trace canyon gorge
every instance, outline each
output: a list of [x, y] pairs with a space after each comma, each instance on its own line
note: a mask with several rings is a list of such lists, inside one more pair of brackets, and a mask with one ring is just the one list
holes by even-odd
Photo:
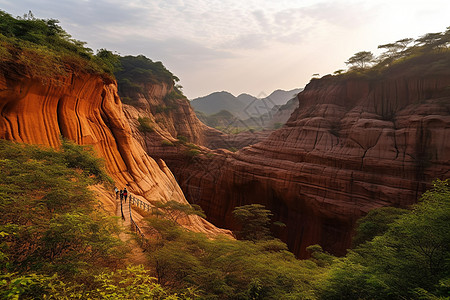
[[207, 221], [193, 215], [185, 225], [193, 230], [214, 234], [229, 232], [218, 228], [236, 229], [231, 213], [236, 206], [255, 203], [263, 204], [274, 214], [273, 219], [287, 225], [272, 228], [275, 235], [288, 244], [290, 250], [299, 257], [307, 257], [306, 246], [319, 243], [329, 253], [343, 255], [350, 246], [356, 221], [373, 208], [385, 206], [407, 207], [415, 202], [436, 178], [444, 179], [450, 176], [450, 75], [448, 71], [426, 72], [427, 63], [411, 68], [407, 65], [371, 76], [352, 74], [313, 79], [297, 97], [298, 106], [284, 126], [276, 131], [252, 132], [229, 135], [207, 126], [199, 121], [187, 100], [172, 82], [144, 80], [134, 82], [138, 89], [121, 89], [111, 77], [75, 70], [46, 81], [24, 72], [22, 66], [11, 64], [0, 73], [0, 138], [25, 143], [58, 147], [62, 136], [82, 145], [91, 145], [99, 155], [105, 159], [107, 170], [119, 186], [128, 185], [131, 192], [150, 201], [175, 201], [200, 205], [207, 215]]
[[[235, 228], [232, 218], [233, 207], [254, 203], [264, 204], [274, 215], [274, 220], [283, 222], [287, 227], [273, 227], [274, 231], [298, 257], [307, 257], [306, 247], [312, 244], [321, 244], [325, 250], [342, 256], [350, 246], [356, 221], [372, 209], [385, 206], [406, 207], [414, 203], [436, 178], [444, 179], [449, 177], [450, 163], [450, 78], [449, 74], [420, 74], [405, 67], [374, 78], [366, 78], [359, 76], [328, 76], [312, 80], [297, 97], [299, 105], [283, 128], [273, 132], [266, 138], [254, 137], [255, 143], [234, 153], [223, 149], [212, 150], [208, 148], [210, 140], [221, 139], [225, 142], [230, 138], [198, 122], [186, 99], [179, 99], [172, 111], [155, 113], [151, 111], [152, 104], [166, 106], [163, 94], [154, 92], [159, 86], [142, 84], [144, 93], [126, 94], [144, 104], [139, 108], [124, 105], [131, 124], [140, 116], [150, 116], [156, 126], [153, 132], [144, 134], [135, 128], [134, 133], [151, 156], [163, 159], [172, 171], [190, 203], [200, 204], [211, 222], [220, 227]], [[159, 118], [171, 124], [164, 129]], [[181, 135], [188, 139], [181, 143], [176, 137]], [[172, 145], [166, 144], [165, 139], [171, 140]]]

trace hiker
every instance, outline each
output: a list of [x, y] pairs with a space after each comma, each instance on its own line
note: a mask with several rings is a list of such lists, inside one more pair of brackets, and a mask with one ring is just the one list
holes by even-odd
[[116, 199], [118, 199], [119, 195], [119, 191], [117, 187], [114, 187], [115, 195], [116, 195]]
[[128, 192], [126, 188], [124, 188], [123, 192], [123, 196], [125, 200], [125, 204], [126, 203], [128, 194]]
[[122, 202], [123, 198], [123, 190], [120, 190], [120, 199]]

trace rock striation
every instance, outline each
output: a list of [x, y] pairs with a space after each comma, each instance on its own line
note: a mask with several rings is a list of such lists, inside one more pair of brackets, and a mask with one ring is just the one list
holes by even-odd
[[[146, 85], [142, 93], [126, 96], [138, 100], [139, 105], [123, 106], [135, 136], [153, 157], [162, 158], [174, 174], [189, 202], [201, 205], [211, 222], [220, 227], [233, 228], [232, 211], [237, 206], [253, 203], [265, 204], [273, 213], [275, 220], [285, 223], [286, 228], [273, 228], [276, 235], [286, 242], [291, 250], [299, 257], [307, 257], [306, 247], [312, 244], [321, 244], [325, 250], [342, 256], [350, 245], [353, 230], [357, 219], [372, 209], [383, 206], [406, 207], [415, 202], [435, 178], [449, 178], [450, 165], [450, 74], [417, 73], [401, 70], [380, 76], [329, 76], [311, 81], [297, 99], [298, 106], [283, 127], [267, 136], [245, 136], [247, 141], [253, 140], [254, 144], [235, 153], [226, 150], [230, 144], [228, 137], [198, 122], [186, 99], [172, 99], [170, 103], [166, 101], [172, 87], [153, 83]], [[149, 132], [139, 131], [138, 116], [149, 117], [155, 131]], [[214, 144], [217, 150], [207, 149]], [[186, 141], [180, 141], [179, 136], [184, 136]]]
[[[182, 191], [170, 171], [162, 160], [155, 161], [144, 150], [139, 143], [132, 135], [131, 128], [122, 110], [122, 104], [117, 93], [117, 85], [113, 80], [96, 75], [79, 72], [70, 72], [69, 75], [51, 79], [45, 82], [19, 72], [20, 68], [11, 67], [7, 70], [0, 70], [0, 138], [25, 143], [42, 145], [58, 148], [61, 135], [82, 145], [91, 145], [100, 157], [104, 158], [108, 172], [120, 187], [127, 185], [132, 192], [140, 195], [150, 201], [165, 201], [174, 200], [187, 203]], [[223, 232], [200, 218], [193, 216], [187, 226], [198, 231], [213, 233]]]
[[352, 233], [356, 220], [373, 208], [384, 206], [406, 207], [415, 202], [435, 178], [450, 178], [450, 76], [441, 75], [437, 76], [430, 75], [416, 76], [403, 72], [378, 79], [354, 78], [330, 76], [311, 81], [298, 97], [299, 106], [284, 127], [274, 132], [265, 140], [235, 153], [223, 152], [211, 157], [199, 157], [193, 163], [196, 168], [180, 162], [169, 165], [190, 201], [201, 205], [210, 220], [218, 226], [233, 228], [231, 213], [235, 206], [253, 203], [265, 204], [274, 214], [274, 219], [287, 224], [285, 229], [275, 228], [277, 235], [288, 243], [289, 248], [300, 257], [308, 256], [304, 248], [312, 244], [321, 244], [325, 250], [342, 256], [351, 243]]

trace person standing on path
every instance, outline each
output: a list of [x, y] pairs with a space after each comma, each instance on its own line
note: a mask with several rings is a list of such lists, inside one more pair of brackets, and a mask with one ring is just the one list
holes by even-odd
[[126, 188], [126, 186], [123, 191], [123, 196], [125, 200], [125, 204], [126, 203], [128, 194], [128, 192]]
[[120, 199], [122, 202], [123, 198], [123, 190], [120, 190]]
[[116, 199], [118, 199], [119, 195], [119, 191], [117, 187], [114, 187], [115, 195], [116, 195]]

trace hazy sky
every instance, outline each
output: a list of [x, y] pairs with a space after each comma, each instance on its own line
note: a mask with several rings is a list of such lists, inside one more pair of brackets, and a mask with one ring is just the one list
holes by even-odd
[[305, 0], [0, 0], [0, 9], [16, 16], [21, 16], [31, 10], [36, 17], [58, 19], [62, 27], [76, 39], [87, 42], [87, 46], [95, 50], [103, 48], [117, 52], [122, 55], [133, 55], [142, 54], [155, 61], [159, 60], [178, 77], [185, 93], [190, 99], [217, 91], [225, 90], [237, 95], [244, 92], [260, 97], [279, 88], [286, 90], [305, 86], [313, 74], [318, 73], [322, 76], [346, 67], [345, 61], [356, 52], [365, 50], [377, 53], [377, 46], [404, 38], [416, 38], [426, 33], [444, 31], [450, 24], [450, 0], [325, 0], [321, 1]]

